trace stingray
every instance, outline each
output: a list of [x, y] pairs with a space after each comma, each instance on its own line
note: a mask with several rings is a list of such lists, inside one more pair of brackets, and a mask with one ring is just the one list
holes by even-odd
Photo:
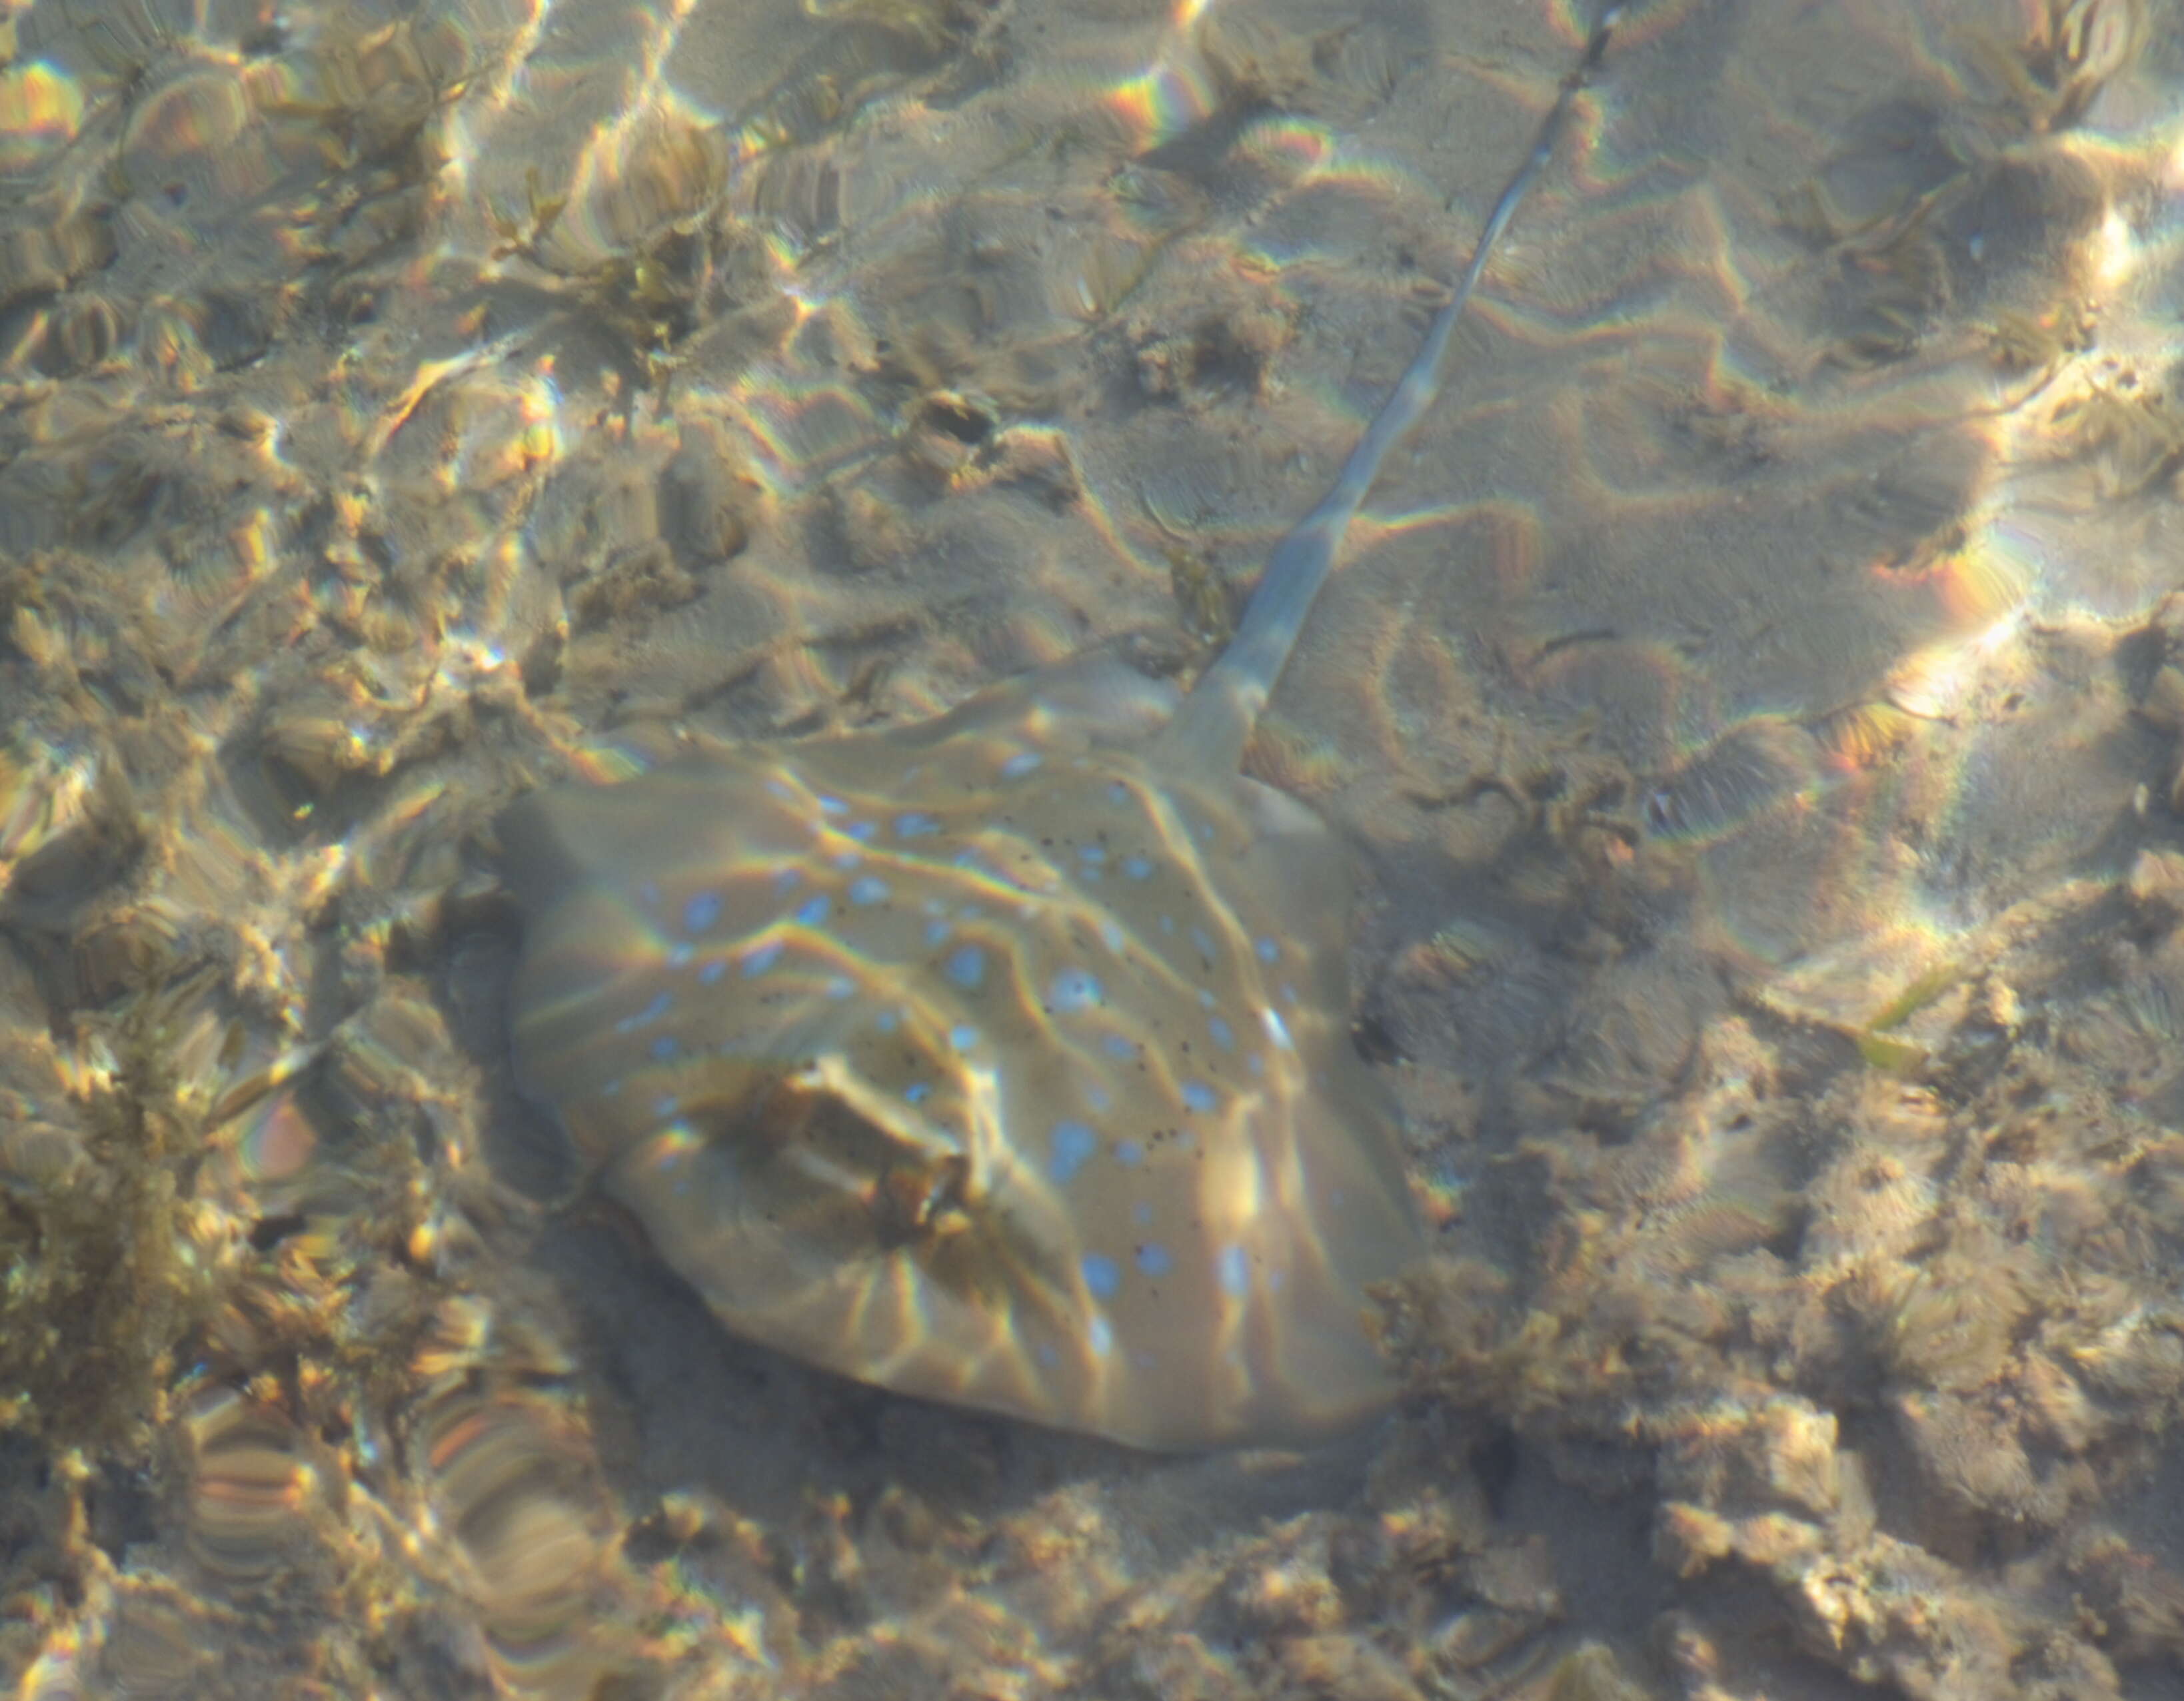
[[1490, 256], [1605, 48], [1609, 13], [1493, 210], [1459, 284], [1326, 496], [1274, 548], [1229, 645], [1185, 697], [1103, 653], [998, 685], [930, 721], [840, 737], [696, 750], [616, 785], [561, 784], [517, 800], [497, 825], [504, 872], [525, 918], [510, 1027], [519, 1089], [563, 1126], [586, 1169], [730, 1331], [833, 1371], [892, 1390], [1160, 1449], [1317, 1441], [1385, 1406], [1395, 1387], [1370, 1326], [1371, 1292], [1424, 1254], [1392, 1096], [1351, 1042], [1345, 944], [1350, 877], [1342, 843], [1307, 806], [1240, 771], [1246, 740], [1388, 451], [1432, 403], [1448, 341]]

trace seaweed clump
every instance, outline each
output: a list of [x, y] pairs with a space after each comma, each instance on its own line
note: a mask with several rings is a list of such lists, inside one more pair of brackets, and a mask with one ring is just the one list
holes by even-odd
[[21, 1093], [23, 1077], [42, 1072], [57, 1088], [63, 1070], [40, 1037], [9, 1048], [14, 1116], [0, 1186], [0, 1430], [25, 1431], [49, 1448], [142, 1454], [161, 1415], [178, 1348], [209, 1315], [221, 1289], [221, 1258], [192, 1198], [191, 1177], [201, 1149], [176, 1070], [174, 1026], [183, 1001], [170, 993], [143, 996], [88, 1045], [94, 1060], [77, 1069], [74, 1104], [51, 1092]]

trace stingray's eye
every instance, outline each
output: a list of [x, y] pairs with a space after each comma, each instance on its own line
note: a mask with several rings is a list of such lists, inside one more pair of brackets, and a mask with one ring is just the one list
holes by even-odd
[[939, 1237], [962, 1226], [966, 1220], [970, 1166], [967, 1158], [956, 1156], [933, 1163], [914, 1157], [892, 1165], [883, 1173], [872, 1199], [876, 1230], [883, 1244], [892, 1247]]
[[961, 1222], [972, 1192], [968, 1156], [918, 1119], [890, 1119], [883, 1112], [900, 1106], [892, 1098], [869, 1092], [854, 1076], [810, 1064], [783, 1074], [733, 1137], [740, 1137], [763, 1167], [753, 1178], [816, 1204], [823, 1198], [829, 1213], [847, 1213], [887, 1246], [897, 1247], [943, 1232], [950, 1220]]

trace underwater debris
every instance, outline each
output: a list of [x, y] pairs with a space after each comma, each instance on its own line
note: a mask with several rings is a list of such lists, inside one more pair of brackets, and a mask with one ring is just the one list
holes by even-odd
[[1001, 425], [997, 409], [987, 399], [956, 391], [930, 391], [912, 409], [901, 440], [903, 453], [911, 464], [945, 481], [954, 481], [993, 441]]
[[2108, 361], [2103, 370], [2091, 377], [2083, 391], [2058, 403], [2050, 417], [2065, 456], [2093, 460], [2100, 470], [2103, 494], [2114, 500], [2144, 495], [2157, 485], [2172, 481], [2184, 459], [2184, 414], [2164, 390], [2128, 366]]
[[2096, 322], [2091, 308], [2081, 303], [2055, 304], [2037, 312], [2006, 308], [1985, 329], [1991, 359], [2004, 372], [2050, 374], [2070, 357], [2086, 353], [2095, 344]]
[[2015, 119], [2036, 135], [2065, 130], [2076, 124], [2106, 84], [2133, 65], [2150, 37], [2145, 0], [2047, 0], [2027, 8], [2027, 33], [2014, 44], [1975, 34], [1969, 43], [1975, 54], [2001, 86], [2001, 96]]
[[1176, 538], [1166, 546], [1172, 588], [1182, 627], [1196, 642], [1211, 648], [1225, 644], [1234, 631], [1237, 599], [1235, 590], [1210, 557]]

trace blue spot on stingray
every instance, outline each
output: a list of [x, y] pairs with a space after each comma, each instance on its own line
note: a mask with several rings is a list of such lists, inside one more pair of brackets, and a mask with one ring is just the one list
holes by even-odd
[[1110, 802], [1117, 804], [1126, 803], [1129, 799], [1130, 794], [1128, 787], [1122, 781], [1114, 781], [1108, 787], [1107, 794]]
[[783, 867], [776, 871], [772, 881], [776, 891], [785, 892], [800, 884], [804, 877], [802, 870], [794, 865]]
[[769, 793], [777, 798], [784, 801], [794, 801], [796, 795], [794, 790], [778, 776], [772, 776], [765, 781], [765, 787]]
[[1037, 752], [1022, 751], [1011, 757], [1002, 764], [1000, 770], [1002, 777], [1008, 779], [1021, 777], [1034, 771], [1042, 765], [1043, 759]]
[[655, 1115], [663, 1118], [672, 1117], [679, 1109], [679, 1098], [674, 1094], [663, 1094], [655, 1098], [653, 1108]]
[[936, 946], [944, 941], [950, 935], [952, 930], [949, 924], [941, 920], [933, 920], [928, 923], [924, 931], [924, 940], [928, 946]]
[[702, 964], [698, 970], [697, 978], [702, 984], [710, 985], [716, 984], [725, 975], [727, 965], [726, 960], [722, 959], [713, 959]]
[[616, 1031], [627, 1032], [656, 1021], [672, 1007], [673, 998], [670, 993], [664, 992], [659, 993], [641, 1010], [618, 1021], [616, 1025]]
[[1112, 1325], [1105, 1316], [1095, 1315], [1087, 1326], [1087, 1339], [1089, 1348], [1095, 1356], [1105, 1357], [1112, 1351], [1113, 1342]]
[[1063, 1120], [1054, 1125], [1050, 1133], [1050, 1160], [1047, 1170], [1051, 1179], [1059, 1185], [1067, 1185], [1096, 1152], [1098, 1144], [1097, 1136], [1087, 1124], [1072, 1120]]
[[688, 901], [683, 910], [682, 925], [685, 931], [694, 934], [702, 932], [714, 926], [721, 915], [723, 903], [717, 893], [708, 892], [695, 895]]
[[912, 1105], [923, 1103], [931, 1096], [932, 1087], [928, 1082], [916, 1082], [906, 1088], [904, 1093], [905, 1099]]
[[694, 955], [694, 948], [686, 942], [679, 942], [669, 948], [666, 959], [670, 967], [681, 967], [691, 961]]
[[1180, 1087], [1180, 1096], [1186, 1107], [1194, 1112], [1206, 1113], [1214, 1109], [1218, 1101], [1214, 1091], [1205, 1083], [1195, 1080], [1184, 1081]]
[[1173, 1268], [1173, 1257], [1165, 1247], [1156, 1242], [1147, 1242], [1137, 1247], [1135, 1254], [1135, 1262], [1140, 1272], [1149, 1277], [1157, 1278], [1168, 1274]]
[[1111, 1298], [1118, 1292], [1120, 1285], [1120, 1271], [1115, 1259], [1100, 1254], [1087, 1254], [1081, 1259], [1081, 1270], [1088, 1290], [1096, 1297], [1103, 1299]]
[[833, 866], [838, 870], [845, 870], [857, 867], [863, 859], [862, 853], [853, 848], [838, 852], [830, 859]]
[[1118, 1034], [1111, 1033], [1101, 1036], [1101, 1048], [1108, 1056], [1119, 1061], [1128, 1060], [1135, 1055], [1136, 1048], [1131, 1041]]
[[1213, 940], [1211, 936], [1202, 926], [1194, 926], [1190, 931], [1190, 938], [1201, 954], [1206, 959], [1213, 959], [1218, 954]]
[[1079, 846], [1078, 853], [1080, 859], [1089, 864], [1098, 865], [1105, 863], [1108, 853], [1105, 847], [1093, 842]]
[[1085, 1089], [1086, 1102], [1094, 1111], [1102, 1113], [1112, 1108], [1113, 1101], [1112, 1095], [1106, 1087], [1096, 1083], [1088, 1084]]
[[939, 822], [931, 815], [915, 812], [898, 817], [894, 823], [894, 833], [900, 838], [906, 839], [937, 834], [940, 829]]
[[986, 961], [984, 950], [976, 946], [965, 946], [954, 952], [947, 960], [944, 971], [949, 980], [962, 990], [976, 992], [983, 985]]
[[822, 924], [831, 913], [831, 903], [828, 898], [822, 894], [806, 900], [795, 912], [796, 919], [801, 925], [816, 927]]
[[849, 806], [840, 798], [829, 795], [821, 795], [817, 799], [821, 809], [827, 814], [837, 814], [846, 813]]
[[877, 876], [866, 876], [854, 882], [849, 889], [849, 894], [852, 901], [861, 905], [872, 905], [884, 902], [889, 895], [890, 888], [885, 881]]
[[874, 1026], [882, 1034], [892, 1034], [899, 1029], [900, 1020], [899, 1014], [894, 1010], [881, 1010], [874, 1019]]
[[876, 824], [867, 821], [855, 821], [846, 825], [842, 830], [850, 837], [861, 842], [868, 842], [872, 838], [877, 831]]
[[665, 1061], [673, 1058], [680, 1050], [679, 1042], [671, 1036], [663, 1035], [654, 1041], [650, 1048], [650, 1053], [655, 1060]]
[[826, 990], [829, 998], [837, 1000], [847, 999], [855, 991], [855, 983], [850, 977], [838, 975], [830, 978], [826, 986]]
[[745, 977], [755, 977], [770, 969], [781, 957], [783, 948], [780, 941], [771, 941], [748, 953], [741, 960], [741, 973]]
[[1049, 988], [1049, 1003], [1053, 1009], [1061, 1013], [1075, 1013], [1099, 1004], [1102, 998], [1102, 990], [1097, 978], [1083, 970], [1072, 969], [1061, 971], [1054, 976]]
[[1217, 1045], [1223, 1050], [1234, 1050], [1235, 1044], [1235, 1037], [1233, 1029], [1226, 1020], [1217, 1015], [1209, 1019], [1208, 1027], [1211, 1036]]
[[1145, 1161], [1145, 1148], [1142, 1142], [1135, 1139], [1126, 1138], [1116, 1143], [1114, 1153], [1117, 1161], [1127, 1168], [1136, 1168]]
[[1223, 1247], [1217, 1257], [1217, 1278], [1223, 1292], [1233, 1298], [1244, 1298], [1249, 1290], [1249, 1269], [1245, 1253], [1240, 1245], [1232, 1244]]
[[1132, 854], [1123, 860], [1122, 866], [1126, 876], [1134, 881], [1143, 881], [1150, 878], [1154, 870], [1154, 865], [1149, 859], [1139, 854]]
[[1127, 937], [1122, 926], [1111, 918], [1103, 918], [1100, 926], [1102, 942], [1110, 952], [1118, 955], [1123, 951]]
[[949, 1036], [951, 1047], [958, 1052], [967, 1052], [978, 1043], [979, 1036], [977, 1029], [968, 1025], [959, 1024], [951, 1027]]
[[1255, 950], [1262, 961], [1271, 964], [1277, 960], [1279, 955], [1279, 946], [1274, 939], [1267, 936], [1261, 936], [1255, 942]]

